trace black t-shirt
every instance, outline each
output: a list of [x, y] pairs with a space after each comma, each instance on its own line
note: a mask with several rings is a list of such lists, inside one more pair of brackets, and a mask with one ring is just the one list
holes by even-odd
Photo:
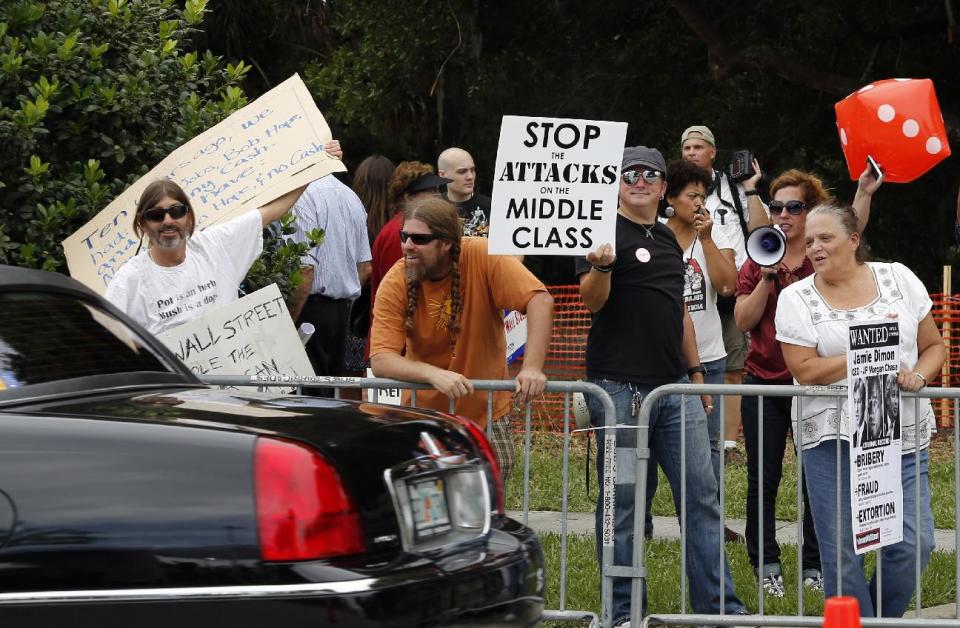
[[491, 207], [491, 199], [483, 194], [475, 193], [473, 197], [463, 202], [455, 203], [459, 214], [464, 220], [464, 236], [475, 236], [486, 237], [488, 236]]
[[[675, 382], [686, 372], [686, 366], [681, 355], [684, 307], [684, 269], [683, 254], [672, 231], [657, 221], [650, 231], [652, 237], [648, 237], [644, 227], [618, 215], [616, 227], [616, 257], [609, 298], [599, 312], [593, 314], [586, 350], [586, 366], [588, 378], [601, 378], [647, 385], [658, 385]], [[591, 269], [585, 258], [576, 258], [577, 277]]]

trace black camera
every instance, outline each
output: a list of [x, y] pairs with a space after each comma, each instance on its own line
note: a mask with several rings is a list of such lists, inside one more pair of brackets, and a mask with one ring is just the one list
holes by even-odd
[[748, 179], [754, 175], [755, 171], [753, 167], [753, 154], [748, 150], [738, 150], [731, 154], [728, 170], [729, 177], [734, 182], [739, 182]]

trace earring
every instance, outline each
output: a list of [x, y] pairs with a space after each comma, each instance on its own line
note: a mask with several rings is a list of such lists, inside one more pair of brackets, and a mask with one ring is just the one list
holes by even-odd
[[672, 218], [675, 214], [675, 210], [672, 206], [668, 205], [667, 206], [664, 210], [664, 215], [667, 219]]

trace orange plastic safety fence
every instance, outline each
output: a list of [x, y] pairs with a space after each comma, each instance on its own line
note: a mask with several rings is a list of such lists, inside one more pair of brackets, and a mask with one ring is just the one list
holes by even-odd
[[[590, 324], [590, 314], [581, 301], [577, 285], [547, 286], [554, 299], [554, 316], [553, 333], [544, 369], [546, 376], [553, 380], [579, 380], [586, 379], [584, 355]], [[930, 382], [931, 386], [960, 387], [960, 295], [930, 294], [933, 304], [932, 314], [943, 335], [948, 353], [943, 375]], [[563, 430], [564, 399], [562, 394], [546, 394], [543, 399], [533, 404], [534, 423], [542, 429], [559, 432]], [[939, 427], [949, 427], [953, 425], [953, 414], [949, 402], [933, 401]], [[515, 375], [520, 365], [515, 363], [510, 372]], [[573, 410], [571, 405], [571, 422]]]

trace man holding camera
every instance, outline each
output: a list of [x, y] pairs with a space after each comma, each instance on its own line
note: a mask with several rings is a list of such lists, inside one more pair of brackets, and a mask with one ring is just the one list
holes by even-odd
[[[712, 174], [713, 183], [707, 193], [705, 205], [714, 223], [714, 230], [728, 240], [735, 253], [735, 264], [738, 271], [746, 260], [746, 236], [755, 228], [770, 224], [769, 216], [759, 196], [758, 185], [763, 176], [758, 163], [746, 150], [733, 156], [741, 158], [737, 164], [738, 175], [747, 177], [734, 181], [731, 175], [713, 167], [717, 152], [714, 135], [707, 126], [697, 125], [686, 128], [681, 137], [681, 150], [683, 159], [696, 164]], [[742, 384], [744, 361], [749, 343], [746, 335], [737, 328], [733, 315], [733, 300], [718, 297], [717, 305], [721, 320], [724, 345], [727, 351], [724, 384]], [[725, 433], [726, 445], [732, 447], [740, 424], [740, 397], [727, 395], [724, 399]]]

